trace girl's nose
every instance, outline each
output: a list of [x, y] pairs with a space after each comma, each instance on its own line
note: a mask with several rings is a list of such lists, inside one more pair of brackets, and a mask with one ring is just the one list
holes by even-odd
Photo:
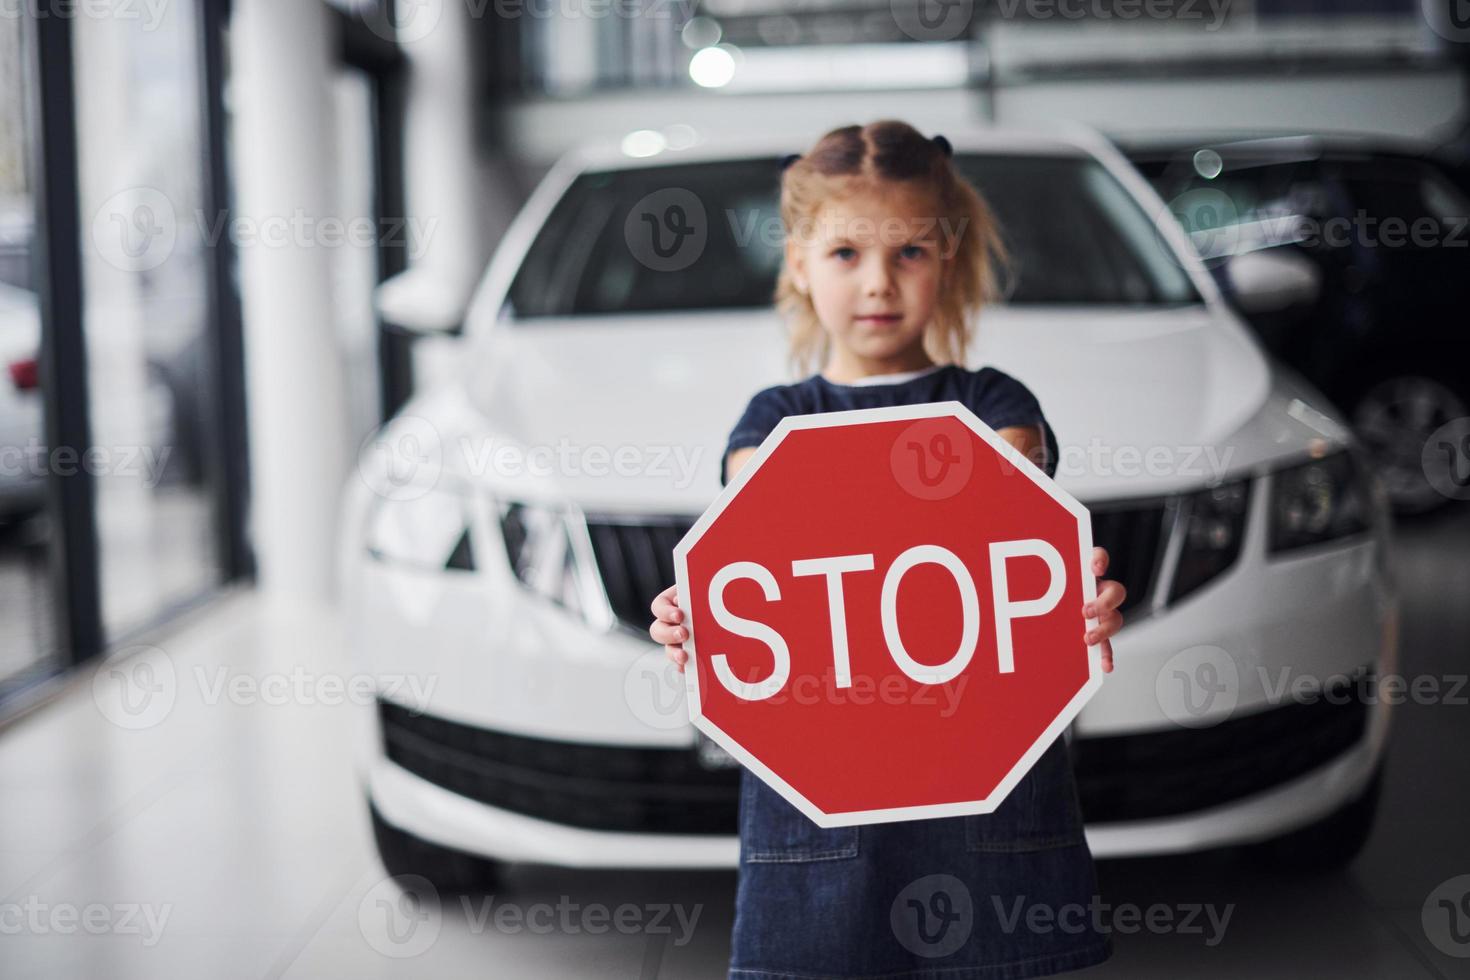
[[868, 295], [873, 296], [890, 294], [893, 289], [893, 277], [892, 272], [886, 262], [876, 262], [870, 271], [866, 281]]

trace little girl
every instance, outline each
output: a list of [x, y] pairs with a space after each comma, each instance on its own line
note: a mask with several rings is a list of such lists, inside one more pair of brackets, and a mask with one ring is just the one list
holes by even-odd
[[[747, 770], [742, 773], [740, 805], [741, 854], [729, 976], [733, 978], [857, 977], [1013, 980], [1077, 969], [1108, 959], [1112, 940], [1094, 920], [1097, 886], [1065, 740], [1059, 737], [992, 814], [822, 829]], [[775, 300], [791, 325], [792, 358], [804, 368], [816, 356], [825, 367], [798, 383], [769, 387], [755, 394], [729, 437], [722, 482], [728, 482], [785, 415], [957, 400], [1054, 477], [1059, 451], [1038, 402], [1023, 383], [992, 367], [964, 368], [971, 322], [995, 291], [992, 261], [1003, 256], [995, 222], [981, 196], [952, 168], [950, 143], [940, 135], [930, 140], [899, 120], [829, 131], [805, 156], [788, 157], [781, 181], [781, 215], [787, 238]], [[1076, 612], [1087, 642], [1102, 644], [1104, 670], [1112, 671], [1111, 637], [1122, 625], [1123, 586], [1112, 580], [1099, 582], [1096, 601]], [[672, 586], [654, 601], [651, 634], [682, 672], [685, 663], [683, 614]], [[1093, 574], [1104, 574], [1109, 556], [1099, 547], [1093, 553]]]

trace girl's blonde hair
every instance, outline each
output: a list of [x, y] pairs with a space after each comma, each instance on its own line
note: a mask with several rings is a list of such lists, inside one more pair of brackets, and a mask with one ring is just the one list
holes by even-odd
[[[934, 362], [964, 365], [977, 312], [998, 295], [997, 268], [1007, 257], [993, 213], [977, 190], [954, 170], [947, 141], [925, 137], [904, 121], [882, 120], [864, 126], [852, 125], [835, 129], [822, 136], [808, 153], [797, 158], [784, 169], [781, 180], [780, 212], [784, 233], [790, 238], [794, 229], [810, 227], [824, 203], [865, 191], [881, 193], [896, 181], [906, 189], [927, 192], [936, 207], [935, 218], [943, 234], [956, 236], [942, 256], [940, 296], [923, 340], [927, 354]], [[824, 363], [830, 353], [830, 339], [820, 322], [809, 296], [798, 290], [784, 257], [773, 298], [789, 327], [789, 353], [793, 369], [800, 375], [815, 362]]]

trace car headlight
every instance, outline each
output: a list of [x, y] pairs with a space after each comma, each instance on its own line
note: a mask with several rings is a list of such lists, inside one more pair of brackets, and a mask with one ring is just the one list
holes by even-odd
[[1268, 536], [1268, 552], [1278, 553], [1355, 534], [1368, 528], [1368, 487], [1349, 451], [1340, 451], [1328, 456], [1274, 472]]
[[383, 495], [377, 498], [369, 513], [366, 530], [366, 548], [370, 556], [377, 561], [438, 571], [448, 569], [468, 571], [475, 568], [471, 542], [468, 500], [464, 496], [435, 488], [405, 500]]
[[1250, 495], [1250, 480], [1240, 479], [1184, 496], [1180, 499], [1182, 532], [1184, 538], [1169, 595], [1170, 602], [1183, 598], [1226, 571], [1238, 559], [1243, 541]]
[[508, 561], [517, 578], [529, 589], [595, 625], [607, 625], [606, 604], [593, 564], [584, 558], [585, 527], [576, 513], [556, 507], [520, 502], [501, 502], [499, 506], [500, 522]]

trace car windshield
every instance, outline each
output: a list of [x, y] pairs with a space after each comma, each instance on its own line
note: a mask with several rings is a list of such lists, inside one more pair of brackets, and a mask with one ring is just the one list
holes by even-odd
[[[583, 173], [572, 183], [536, 236], [511, 286], [506, 313], [512, 318], [758, 307], [771, 307], [782, 251], [776, 159], [755, 159]], [[958, 168], [984, 195], [998, 217], [1011, 259], [1005, 285], [1009, 304], [1126, 305], [1170, 305], [1202, 302], [1198, 293], [1156, 231], [1152, 219], [1102, 165], [1087, 156], [956, 155]], [[662, 216], [663, 227], [640, 229], [631, 218], [653, 219]]]

